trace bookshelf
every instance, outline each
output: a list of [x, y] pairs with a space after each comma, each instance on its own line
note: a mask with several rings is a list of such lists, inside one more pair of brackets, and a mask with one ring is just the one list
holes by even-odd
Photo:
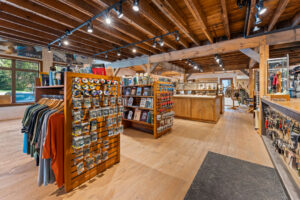
[[[161, 136], [170, 131], [173, 123], [173, 116], [169, 116], [168, 118], [163, 114], [172, 112], [173, 106], [167, 106], [167, 103], [171, 104], [172, 100], [171, 98], [174, 93], [174, 88], [172, 84], [167, 82], [154, 81], [151, 85], [147, 84], [143, 85], [130, 85], [122, 86], [122, 91], [124, 111], [123, 123], [125, 128], [131, 127], [153, 134], [154, 138], [157, 138]], [[139, 91], [139, 95], [136, 95], [138, 91]], [[165, 122], [168, 121], [168, 123]]]

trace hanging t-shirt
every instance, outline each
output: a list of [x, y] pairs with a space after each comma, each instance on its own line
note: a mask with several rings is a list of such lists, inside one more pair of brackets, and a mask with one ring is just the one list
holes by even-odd
[[48, 122], [47, 133], [43, 149], [43, 153], [42, 155], [44, 159], [51, 159], [51, 167], [55, 176], [56, 181], [59, 188], [63, 186], [64, 180], [64, 126], [64, 114], [58, 113], [54, 113], [49, 117]]

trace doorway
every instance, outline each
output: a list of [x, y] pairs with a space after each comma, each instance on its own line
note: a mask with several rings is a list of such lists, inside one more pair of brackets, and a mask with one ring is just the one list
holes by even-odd
[[233, 83], [233, 78], [220, 78], [220, 82], [223, 87], [223, 93], [225, 96], [225, 104], [223, 105], [227, 106], [231, 106], [233, 105], [233, 101], [232, 101], [231, 97], [226, 97], [225, 92], [228, 87], [232, 87]]

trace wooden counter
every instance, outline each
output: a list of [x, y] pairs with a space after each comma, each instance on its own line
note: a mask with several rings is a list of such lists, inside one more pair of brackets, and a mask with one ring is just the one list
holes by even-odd
[[175, 117], [177, 117], [194, 120], [208, 122], [215, 123], [219, 120], [221, 111], [220, 98], [218, 97], [202, 97], [190, 95], [183, 95], [181, 96], [174, 96], [173, 99], [175, 104], [174, 109], [175, 113]]

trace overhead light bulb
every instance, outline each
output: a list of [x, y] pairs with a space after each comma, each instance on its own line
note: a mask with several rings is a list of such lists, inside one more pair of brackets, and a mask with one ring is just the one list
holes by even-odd
[[64, 46], [65, 45], [69, 45], [69, 42], [67, 36], [63, 41]]
[[87, 25], [87, 32], [92, 33], [93, 31], [93, 25], [90, 21]]
[[121, 2], [118, 10], [117, 9], [118, 18], [122, 18], [124, 16], [122, 10], [122, 4]]
[[260, 30], [260, 27], [256, 26], [253, 28], [254, 33], [255, 32], [257, 31]]
[[257, 25], [261, 23], [262, 21], [258, 16], [256, 13], [255, 18], [255, 25]]
[[132, 52], [135, 53], [137, 52], [136, 48], [134, 47], [133, 46]]
[[222, 68], [223, 71], [225, 71], [225, 68]]
[[161, 47], [165, 46], [164, 45], [164, 41], [162, 37], [161, 38], [158, 42]]
[[51, 53], [51, 48], [52, 47], [48, 46], [48, 53]]
[[265, 8], [263, 8], [259, 11], [259, 15], [263, 15], [267, 10], [267, 8], [263, 7]]
[[121, 56], [121, 52], [119, 50], [117, 53], [117, 56]]
[[157, 44], [156, 40], [154, 40], [152, 46], [154, 48], [158, 47], [157, 46]]
[[105, 54], [105, 58], [107, 59], [108, 58], [108, 54]]
[[194, 65], [194, 69], [197, 69], [198, 68], [197, 65]]
[[106, 24], [111, 24], [111, 20], [112, 21], [110, 17], [107, 15], [106, 16], [105, 20]]
[[176, 33], [175, 36], [175, 40], [178, 42], [180, 40], [180, 36], [179, 33]]
[[132, 7], [135, 12], [138, 12], [139, 10], [139, 0], [134, 0], [133, 2], [133, 6]]
[[190, 66], [193, 64], [191, 63], [187, 64]]

